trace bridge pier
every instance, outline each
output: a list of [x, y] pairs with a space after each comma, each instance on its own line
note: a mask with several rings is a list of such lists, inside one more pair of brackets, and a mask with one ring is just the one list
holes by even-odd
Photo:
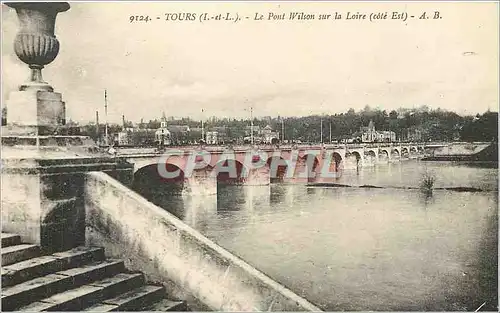
[[243, 185], [248, 186], [265, 186], [270, 185], [270, 171], [269, 167], [265, 166], [266, 167], [262, 167], [248, 170], [248, 173], [244, 181]]
[[322, 155], [319, 159], [319, 164], [315, 167], [313, 172], [314, 177], [311, 177], [307, 182], [322, 183], [330, 183], [334, 182], [341, 177], [342, 173], [343, 165], [343, 160], [341, 156], [338, 152], [330, 151], [325, 150]]
[[345, 154], [345, 169], [354, 169], [354, 170], [363, 165], [364, 161], [364, 159], [362, 155], [363, 152], [361, 150], [361, 154], [359, 151], [350, 151]]
[[365, 167], [370, 166], [374, 166], [378, 163], [379, 159], [379, 156], [378, 149], [369, 149], [371, 150], [365, 149], [364, 154], [362, 166]]
[[188, 177], [185, 178], [184, 184], [184, 188], [183, 193], [191, 195], [217, 195], [217, 177], [213, 174], [211, 169], [205, 169], [196, 170]]

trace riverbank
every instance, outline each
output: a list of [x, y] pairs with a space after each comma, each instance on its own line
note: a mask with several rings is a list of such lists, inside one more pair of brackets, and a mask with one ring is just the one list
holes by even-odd
[[469, 161], [494, 162], [498, 162], [498, 143], [493, 143], [481, 151], [476, 153], [467, 155], [465, 154], [447, 154], [430, 156], [422, 158], [422, 161]]
[[[305, 186], [310, 187], [314, 187], [337, 188], [349, 188], [382, 189], [393, 189], [416, 190], [420, 190], [420, 187], [414, 187], [410, 186], [406, 187], [396, 186], [385, 186], [363, 185], [355, 186], [342, 184], [330, 183], [310, 183]], [[499, 191], [497, 190], [484, 190], [479, 188], [471, 187], [467, 187], [443, 187], [431, 188], [434, 190], [443, 190], [461, 192], [484, 192]]]

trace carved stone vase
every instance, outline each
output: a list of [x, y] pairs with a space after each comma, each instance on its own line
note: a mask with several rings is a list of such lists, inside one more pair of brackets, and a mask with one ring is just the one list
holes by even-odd
[[54, 32], [56, 17], [59, 12], [67, 11], [70, 7], [68, 3], [64, 2], [25, 2], [6, 3], [6, 5], [16, 10], [20, 25], [20, 29], [16, 36], [14, 43], [14, 50], [19, 59], [28, 65], [31, 70], [31, 74], [30, 81], [20, 87], [20, 91], [29, 88], [34, 88], [40, 90], [53, 91], [52, 87], [47, 83], [43, 81], [41, 70], [46, 65], [54, 61], [59, 51], [59, 42], [56, 37]]
[[54, 32], [57, 13], [69, 10], [70, 6], [67, 2], [7, 2], [6, 5], [16, 10], [19, 22], [19, 29], [14, 41], [14, 50], [19, 59], [28, 65], [31, 70], [31, 75], [29, 81], [20, 85], [19, 90], [10, 93], [6, 103], [8, 109], [7, 124], [2, 133], [2, 142], [6, 143], [6, 135], [13, 136], [34, 136], [60, 134], [60, 128], [65, 125], [65, 104], [60, 93], [54, 92], [53, 87], [43, 80], [41, 70], [48, 64], [54, 61], [59, 52], [59, 43]]

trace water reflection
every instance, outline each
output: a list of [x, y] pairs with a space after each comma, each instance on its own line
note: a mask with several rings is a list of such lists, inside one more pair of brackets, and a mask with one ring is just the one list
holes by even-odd
[[222, 213], [228, 211], [238, 211], [243, 210], [253, 212], [254, 208], [261, 206], [265, 207], [269, 206], [271, 194], [270, 189], [270, 185], [260, 186], [230, 185], [220, 185], [218, 190], [217, 199], [217, 212]]
[[270, 195], [270, 204], [275, 207], [293, 207], [294, 204], [303, 193], [305, 188], [301, 185], [291, 184], [272, 184], [270, 190], [271, 194]]
[[191, 226], [203, 233], [206, 230], [210, 227], [209, 221], [215, 219], [217, 214], [217, 199], [216, 195], [208, 195], [200, 197], [182, 196], [183, 200], [183, 208], [184, 214], [179, 214], [181, 207], [175, 210], [177, 216]]
[[421, 205], [419, 206], [425, 210], [434, 204], [434, 200], [433, 193], [431, 192], [420, 191], [419, 194], [420, 203]]
[[280, 184], [271, 184], [270, 187], [270, 201], [271, 205], [275, 205], [286, 201], [286, 197], [288, 192], [288, 188], [286, 188], [286, 185]]

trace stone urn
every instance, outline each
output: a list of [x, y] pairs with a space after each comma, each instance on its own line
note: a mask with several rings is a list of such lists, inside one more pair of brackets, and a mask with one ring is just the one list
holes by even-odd
[[53, 91], [53, 88], [47, 83], [43, 81], [41, 70], [46, 65], [54, 61], [59, 51], [59, 42], [56, 37], [54, 32], [56, 17], [59, 12], [63, 12], [68, 10], [71, 6], [66, 2], [12, 2], [4, 4], [15, 9], [17, 13], [20, 25], [20, 29], [15, 38], [14, 45], [15, 52], [21, 61], [27, 64], [31, 70], [31, 76], [28, 83], [21, 85], [20, 90], [24, 90], [31, 88], [40, 90]]

